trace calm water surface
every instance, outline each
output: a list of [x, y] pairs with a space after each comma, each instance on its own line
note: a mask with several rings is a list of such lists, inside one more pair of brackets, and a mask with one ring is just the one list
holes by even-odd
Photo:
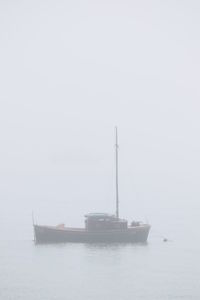
[[28, 300], [55, 300], [74, 299], [78, 300], [87, 299], [117, 299], [121, 300], [138, 299], [199, 299], [200, 295], [199, 246], [197, 239], [192, 241], [193, 235], [191, 230], [192, 224], [185, 233], [186, 234], [191, 233], [188, 240], [184, 238], [184, 232], [175, 232], [172, 240], [166, 243], [152, 230], [148, 244], [144, 245], [98, 245], [76, 244], [44, 245], [39, 245], [35, 246], [31, 240], [1, 240], [0, 245], [0, 299], [7, 300]]

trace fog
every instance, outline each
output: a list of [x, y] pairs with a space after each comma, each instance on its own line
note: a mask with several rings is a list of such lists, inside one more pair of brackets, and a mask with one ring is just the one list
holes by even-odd
[[11, 1], [0, 0], [0, 7], [0, 153], [0, 239], [33, 239], [31, 215], [32, 211], [37, 222], [43, 224], [55, 224], [63, 222], [69, 225], [82, 225], [84, 214], [90, 212], [115, 212], [115, 190], [114, 127], [118, 125], [119, 139], [119, 185], [120, 215], [130, 220], [135, 219], [148, 220], [156, 230], [162, 221], [162, 232], [172, 235], [168, 228], [169, 223], [180, 227], [188, 222], [194, 222], [199, 210], [200, 150], [199, 131], [200, 127], [199, 80], [200, 64], [199, 13], [200, 5], [199, 1], [111, 1], [66, 1], [62, 0], [52, 1]]

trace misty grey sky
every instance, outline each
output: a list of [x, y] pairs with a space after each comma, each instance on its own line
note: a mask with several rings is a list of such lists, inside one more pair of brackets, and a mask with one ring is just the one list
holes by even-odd
[[133, 215], [143, 218], [146, 214], [152, 219], [157, 213], [172, 212], [173, 208], [199, 208], [200, 154], [199, 132], [200, 128], [200, 91], [199, 87], [200, 59], [200, 1], [76, 1], [8, 1], [0, 0], [0, 141], [0, 197], [1, 211], [0, 216], [4, 225], [12, 223], [15, 215], [28, 220], [32, 209], [37, 212], [40, 221], [56, 222], [68, 219], [72, 223], [78, 223], [83, 214], [92, 211], [114, 211], [114, 126], [118, 124], [120, 149], [120, 190], [121, 214], [131, 219]]

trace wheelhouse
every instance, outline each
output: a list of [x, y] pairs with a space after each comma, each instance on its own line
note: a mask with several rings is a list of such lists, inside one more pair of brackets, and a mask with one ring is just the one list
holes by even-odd
[[115, 215], [112, 215], [104, 213], [92, 213], [85, 215], [85, 226], [86, 230], [90, 231], [113, 230], [120, 230], [127, 229], [127, 222], [126, 220], [117, 218]]

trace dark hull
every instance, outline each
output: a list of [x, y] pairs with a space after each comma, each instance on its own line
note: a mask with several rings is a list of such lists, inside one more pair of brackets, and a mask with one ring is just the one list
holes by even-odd
[[45, 243], [64, 243], [68, 242], [75, 243], [142, 243], [146, 242], [149, 234], [150, 226], [146, 224], [138, 226], [129, 228], [124, 230], [114, 230], [94, 231], [90, 231], [83, 229], [79, 229], [67, 228], [61, 229], [54, 227], [34, 225], [34, 230], [35, 242], [40, 244]]

